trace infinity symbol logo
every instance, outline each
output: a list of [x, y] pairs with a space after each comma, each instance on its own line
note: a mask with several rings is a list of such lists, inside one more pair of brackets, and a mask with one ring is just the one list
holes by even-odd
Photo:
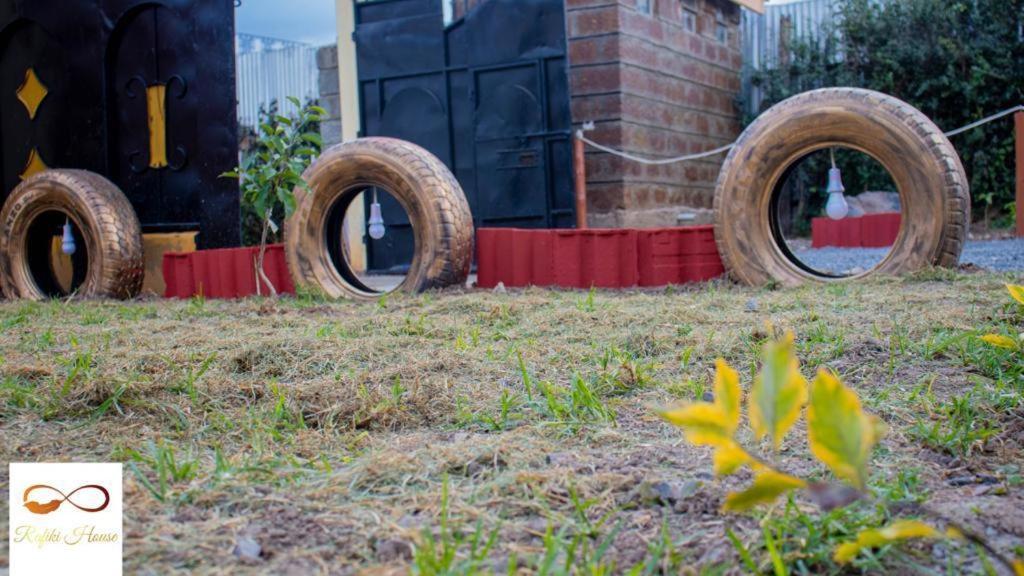
[[[108, 490], [99, 485], [85, 485], [78, 488], [67, 494], [51, 486], [45, 485], [34, 485], [25, 490], [23, 497], [24, 506], [32, 513], [42, 515], [48, 514], [57, 510], [64, 502], [68, 502], [75, 507], [85, 512], [94, 513], [104, 510], [110, 504], [110, 498]], [[97, 490], [103, 494], [104, 499], [103, 503], [99, 507], [93, 508], [84, 507], [74, 502], [71, 498], [77, 493], [84, 490]], [[38, 489], [48, 489], [60, 495], [63, 499], [57, 499], [44, 503], [29, 500], [30, 493]]]

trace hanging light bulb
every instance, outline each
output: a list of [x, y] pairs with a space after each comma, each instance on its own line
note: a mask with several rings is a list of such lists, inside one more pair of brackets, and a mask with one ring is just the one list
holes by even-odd
[[830, 150], [832, 167], [829, 171], [829, 180], [827, 190], [829, 197], [826, 206], [826, 212], [829, 218], [836, 220], [840, 220], [846, 217], [849, 212], [849, 206], [844, 196], [845, 188], [842, 182], [841, 171], [837, 167], [835, 163], [834, 150]]
[[377, 198], [377, 190], [374, 189], [373, 203], [371, 205], [370, 217], [368, 223], [368, 231], [371, 238], [375, 240], [380, 240], [385, 236], [386, 230], [382, 216], [381, 207]]
[[73, 255], [76, 251], [76, 246], [69, 217], [63, 227], [62, 242], [62, 252], [67, 255]]

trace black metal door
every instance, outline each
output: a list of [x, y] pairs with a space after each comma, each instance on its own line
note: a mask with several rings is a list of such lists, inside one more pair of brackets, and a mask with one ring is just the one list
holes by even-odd
[[[461, 19], [445, 27], [440, 0], [391, 0], [356, 4], [356, 30], [363, 136], [394, 136], [417, 143], [434, 153], [450, 167], [463, 187], [478, 227], [490, 226], [543, 227], [570, 227], [574, 222], [571, 123], [563, 0], [486, 0]], [[367, 238], [370, 269], [387, 270], [411, 251], [412, 233], [398, 206], [382, 203], [390, 237], [378, 243]]]
[[196, 100], [189, 90], [195, 75], [182, 76], [183, 64], [195, 60], [198, 56], [191, 45], [177, 40], [189, 35], [187, 22], [174, 10], [156, 5], [148, 5], [128, 13], [116, 29], [108, 50], [107, 93], [109, 100], [109, 163], [111, 173], [138, 208], [140, 219], [147, 222], [176, 223], [175, 227], [199, 228], [198, 222], [188, 223], [189, 216], [197, 213], [198, 176], [186, 145], [197, 142]]
[[[0, 201], [21, 181], [23, 175], [40, 167], [79, 168], [99, 173], [111, 179], [130, 199], [145, 232], [199, 231], [198, 242], [201, 248], [236, 246], [240, 240], [238, 182], [219, 177], [238, 163], [234, 47], [234, 0], [0, 0], [0, 167]], [[20, 89], [31, 69], [42, 88]], [[34, 100], [40, 100], [33, 118], [27, 113]]]

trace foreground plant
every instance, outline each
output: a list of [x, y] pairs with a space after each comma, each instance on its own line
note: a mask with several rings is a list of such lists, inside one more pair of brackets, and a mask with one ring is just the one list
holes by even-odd
[[[1014, 351], [1020, 354], [1024, 354], [1024, 332], [1013, 335], [1006, 335], [990, 333], [981, 337], [981, 340], [995, 347]], [[1013, 300], [1019, 305], [1024, 306], [1024, 286], [1018, 285], [1007, 284], [1006, 288]]]
[[[742, 512], [759, 505], [775, 502], [781, 496], [800, 489], [825, 512], [861, 501], [878, 501], [867, 487], [868, 465], [872, 451], [885, 434], [885, 425], [875, 416], [865, 412], [858, 396], [832, 372], [822, 369], [810, 384], [801, 373], [791, 332], [783, 337], [765, 345], [761, 370], [754, 379], [746, 400], [748, 422], [756, 444], [770, 446], [767, 455], [744, 444], [739, 437], [743, 399], [738, 372], [720, 358], [716, 364], [713, 401], [687, 404], [662, 412], [662, 418], [683, 430], [686, 439], [694, 445], [714, 448], [713, 465], [716, 476], [728, 476], [749, 465], [754, 475], [752, 483], [743, 491], [728, 494], [723, 506], [724, 512]], [[915, 519], [898, 519], [887, 526], [862, 531], [851, 541], [842, 544], [833, 552], [833, 559], [840, 564], [850, 563], [861, 551], [910, 539], [945, 538], [965, 539], [981, 547], [1018, 576], [1024, 576], [1024, 561], [1007, 559], [978, 536], [958, 525], [944, 521], [944, 531]], [[829, 468], [836, 479], [829, 481], [812, 481], [783, 470], [777, 463], [778, 452], [787, 434], [799, 420], [806, 406], [807, 444], [812, 455]], [[916, 512], [942, 520], [922, 507]]]

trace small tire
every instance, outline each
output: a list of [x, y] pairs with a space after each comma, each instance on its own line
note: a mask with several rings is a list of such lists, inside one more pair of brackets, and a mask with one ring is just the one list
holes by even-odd
[[716, 242], [727, 271], [734, 280], [754, 286], [774, 282], [792, 286], [812, 281], [832, 281], [840, 278], [817, 274], [796, 262], [773, 231], [770, 217], [772, 196], [787, 169], [811, 152], [834, 146], [853, 148], [871, 156], [888, 170], [901, 196], [902, 226], [889, 254], [874, 268], [849, 279], [872, 274], [898, 275], [931, 266], [954, 267], [958, 263], [968, 227], [970, 203], [968, 183], [960, 159], [951, 143], [930, 119], [907, 103], [879, 92], [849, 88], [828, 88], [803, 93], [779, 103], [760, 116], [743, 133], [725, 161], [718, 179], [714, 203]]
[[415, 250], [408, 273], [396, 290], [414, 293], [466, 283], [472, 261], [474, 229], [469, 205], [459, 184], [445, 165], [425, 149], [403, 140], [373, 137], [361, 139], [332, 147], [324, 152], [303, 175], [310, 189], [296, 188], [296, 209], [285, 225], [284, 241], [288, 265], [296, 285], [316, 289], [333, 298], [371, 299], [380, 296], [361, 283], [345, 265], [340, 271], [328, 248], [328, 215], [341, 203], [348, 203], [367, 187], [379, 187], [391, 193], [404, 209], [411, 223], [415, 240]]
[[47, 170], [25, 180], [12, 191], [0, 211], [0, 280], [7, 297], [37, 300], [66, 295], [58, 290], [51, 263], [42, 261], [50, 255], [51, 245], [45, 242], [53, 237], [53, 231], [49, 223], [41, 230], [43, 218], [59, 225], [62, 220], [70, 219], [80, 237], [81, 244], [75, 254], [75, 296], [85, 298], [104, 298], [127, 299], [137, 296], [141, 290], [144, 272], [143, 247], [140, 224], [130, 202], [118, 188], [108, 180], [96, 174], [78, 170]]

